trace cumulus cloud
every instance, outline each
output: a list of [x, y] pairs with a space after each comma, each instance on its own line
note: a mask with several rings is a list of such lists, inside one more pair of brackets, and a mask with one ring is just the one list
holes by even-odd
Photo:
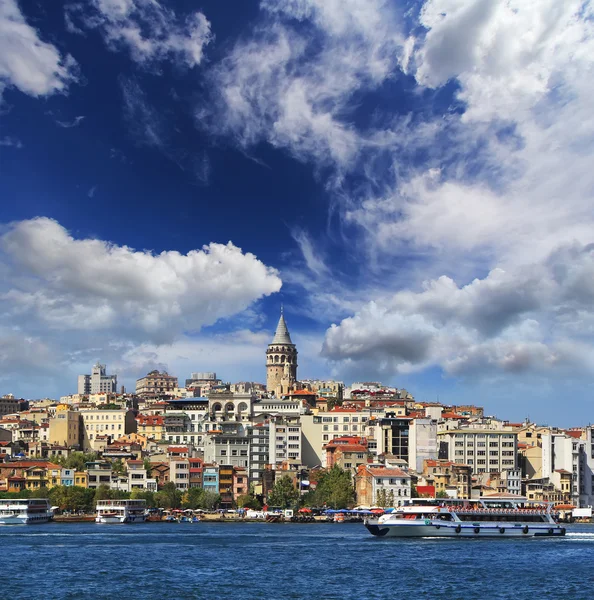
[[0, 239], [2, 269], [6, 272], [3, 278], [1, 301], [4, 317], [31, 330], [35, 328], [58, 331], [109, 332], [114, 336], [149, 341], [158, 344], [171, 342], [185, 330], [196, 330], [242, 311], [257, 299], [278, 291], [282, 284], [274, 269], [267, 267], [252, 254], [243, 252], [231, 243], [226, 245], [213, 243], [183, 255], [173, 250], [156, 255], [149, 251], [139, 251], [95, 239], [76, 239], [55, 221], [43, 217], [11, 224]]
[[350, 0], [346, 2], [314, 0], [287, 0], [279, 2], [262, 2], [263, 16], [249, 38], [240, 40], [231, 51], [209, 74], [214, 100], [197, 111], [199, 123], [215, 132], [231, 136], [244, 148], [266, 141], [276, 147], [284, 148], [301, 160], [313, 160], [317, 165], [350, 166], [366, 140], [357, 133], [349, 115], [353, 107], [349, 105], [355, 93], [367, 89], [375, 89], [389, 78], [402, 55], [402, 38], [393, 5], [383, 0]]
[[401, 291], [389, 298], [370, 302], [354, 315], [327, 330], [323, 353], [330, 359], [350, 365], [361, 362], [376, 371], [388, 374], [404, 373], [436, 366], [453, 375], [479, 376], [488, 373], [521, 373], [532, 371], [550, 374], [560, 370], [590, 372], [594, 367], [594, 353], [591, 342], [594, 331], [594, 288], [591, 283], [594, 272], [594, 245], [574, 245], [559, 248], [541, 263], [507, 272], [500, 269], [493, 270], [485, 277], [459, 287], [453, 280], [445, 276], [426, 282], [422, 291]]
[[167, 7], [157, 0], [89, 0], [89, 2], [71, 4], [66, 7], [66, 22], [71, 32], [82, 33], [82, 28], [99, 30], [109, 48], [113, 50], [127, 49], [135, 62], [146, 66], [166, 60], [171, 60], [181, 66], [192, 68], [202, 62], [204, 48], [213, 38], [210, 23], [202, 12], [197, 11], [188, 15], [184, 19], [178, 16], [173, 9]]
[[69, 55], [63, 56], [55, 46], [41, 40], [38, 32], [27, 23], [16, 0], [4, 0], [0, 5], [0, 93], [5, 86], [13, 86], [26, 94], [37, 97], [65, 91], [68, 85], [75, 77], [75, 60]]
[[465, 2], [458, 0], [428, 0], [421, 9], [420, 22], [428, 31], [414, 56], [417, 65], [415, 76], [422, 85], [438, 87], [455, 78], [462, 86], [460, 96], [468, 105], [463, 118], [467, 120], [515, 117], [532, 108], [537, 102], [563, 83], [566, 78], [573, 79], [591, 68], [594, 39], [592, 23], [593, 9], [590, 3], [577, 0], [558, 2], [554, 0], [510, 0]]

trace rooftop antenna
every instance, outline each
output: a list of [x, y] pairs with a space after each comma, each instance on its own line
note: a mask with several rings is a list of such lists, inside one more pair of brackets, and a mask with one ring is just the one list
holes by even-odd
[[285, 304], [281, 303], [281, 308], [280, 310], [282, 316], [284, 313], [284, 305]]

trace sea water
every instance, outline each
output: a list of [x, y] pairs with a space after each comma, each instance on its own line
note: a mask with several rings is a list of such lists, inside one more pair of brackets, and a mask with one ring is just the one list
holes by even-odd
[[399, 539], [373, 538], [361, 524], [201, 523], [196, 524], [154, 523], [130, 525], [54, 524], [0, 527], [1, 568], [0, 599], [102, 600], [147, 599], [342, 599], [445, 598], [449, 600], [550, 598], [580, 600], [594, 596], [594, 525], [569, 526], [567, 537], [543, 539]]

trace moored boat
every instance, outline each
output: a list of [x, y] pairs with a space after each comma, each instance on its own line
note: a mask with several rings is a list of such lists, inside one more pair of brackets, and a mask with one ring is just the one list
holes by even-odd
[[97, 512], [95, 522], [105, 524], [130, 523], [136, 523], [145, 522], [146, 518], [146, 500], [98, 500], [96, 508]]
[[48, 499], [0, 499], [0, 525], [45, 523], [53, 519], [53, 513]]
[[565, 528], [560, 526], [554, 518], [550, 505], [531, 503], [522, 499], [490, 500], [485, 498], [478, 500], [436, 500], [416, 499], [390, 513], [366, 519], [365, 525], [372, 535], [380, 537], [493, 537], [497, 538], [510, 537], [545, 537], [565, 535]]

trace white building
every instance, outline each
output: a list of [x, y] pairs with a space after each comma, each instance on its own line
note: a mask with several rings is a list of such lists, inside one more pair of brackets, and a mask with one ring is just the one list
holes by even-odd
[[517, 433], [511, 431], [471, 428], [438, 431], [437, 436], [439, 444], [439, 459], [446, 459], [459, 464], [467, 464], [473, 468], [473, 474], [479, 474], [517, 469], [518, 464], [517, 457]]
[[433, 460], [438, 459], [437, 427], [436, 421], [430, 418], [416, 418], [410, 423], [409, 434], [409, 458], [408, 463], [410, 468], [415, 470], [420, 474], [423, 470], [423, 461], [428, 459]]
[[579, 507], [591, 504], [591, 492], [592, 488], [591, 477], [591, 471], [588, 465], [587, 452], [588, 440], [577, 438], [562, 433], [542, 434], [542, 477], [551, 479], [555, 470], [562, 469], [572, 473], [571, 502]]
[[106, 375], [106, 366], [99, 363], [96, 363], [93, 367], [90, 375], [78, 375], [78, 395], [84, 395], [106, 393], [117, 393], [117, 375]]
[[97, 436], [108, 436], [114, 441], [127, 434], [136, 432], [137, 424], [133, 410], [123, 409], [106, 410], [102, 409], [84, 409], [80, 411], [82, 420], [83, 434], [83, 448], [86, 450], [98, 450], [99, 446], [96, 443]]

